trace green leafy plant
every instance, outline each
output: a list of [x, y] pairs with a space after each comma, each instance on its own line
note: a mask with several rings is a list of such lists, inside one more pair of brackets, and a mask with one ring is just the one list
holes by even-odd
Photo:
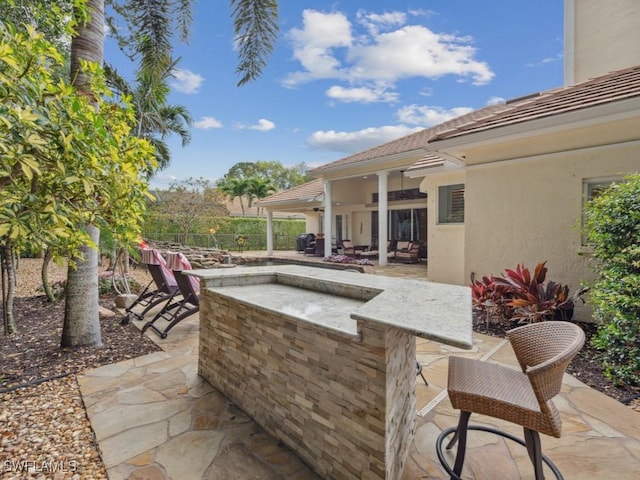
[[610, 186], [588, 204], [585, 213], [585, 234], [593, 250], [593, 259], [592, 266], [598, 277], [591, 287], [591, 297], [594, 307], [593, 315], [598, 322], [598, 332], [592, 340], [594, 346], [602, 350], [601, 360], [605, 369], [605, 374], [615, 381], [640, 386], [640, 174], [636, 173], [627, 177], [624, 182]]

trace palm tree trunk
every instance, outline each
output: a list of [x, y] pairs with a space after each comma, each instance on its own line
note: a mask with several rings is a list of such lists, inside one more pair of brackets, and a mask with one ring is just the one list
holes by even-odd
[[[77, 259], [75, 267], [70, 263], [68, 268], [65, 310], [65, 316], [62, 335], [61, 347], [92, 346], [102, 346], [99, 317], [98, 298], [98, 265], [99, 251], [89, 246], [82, 246], [80, 249], [83, 256], [83, 260]], [[100, 230], [94, 226], [88, 226], [87, 231], [97, 246], [99, 240]]]
[[[83, 258], [76, 259], [76, 267], [72, 268], [71, 261], [68, 269], [64, 323], [61, 343], [63, 347], [90, 346], [98, 346], [102, 344], [100, 329], [98, 301], [98, 252], [89, 246], [82, 246], [81, 250]], [[77, 33], [72, 39], [71, 48], [71, 82], [79, 92], [91, 96], [90, 86], [86, 75], [82, 73], [80, 61], [85, 60], [97, 63], [102, 66], [104, 47], [104, 0], [88, 0], [86, 5], [87, 11], [90, 17], [86, 24], [79, 25]], [[86, 230], [98, 246], [100, 230], [94, 226], [85, 226]]]

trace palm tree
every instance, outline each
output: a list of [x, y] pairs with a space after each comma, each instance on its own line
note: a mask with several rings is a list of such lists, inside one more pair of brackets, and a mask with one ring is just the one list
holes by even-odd
[[[61, 344], [64, 347], [87, 346], [98, 346], [102, 344], [99, 319], [98, 264], [99, 255], [97, 250], [88, 245], [84, 245], [80, 247], [82, 257], [75, 259], [75, 267], [70, 261], [67, 276], [65, 311]], [[104, 0], [87, 0], [86, 7], [89, 18], [77, 27], [77, 34], [72, 38], [71, 49], [71, 82], [81, 93], [92, 96], [87, 75], [82, 71], [81, 64], [83, 60], [102, 65], [104, 46]], [[94, 225], [84, 226], [95, 245], [99, 244], [100, 229]], [[79, 16], [80, 12], [74, 10], [74, 15]]]
[[[254, 199], [260, 199], [265, 198], [273, 193], [275, 193], [276, 189], [271, 179], [267, 178], [256, 177], [252, 177], [248, 179], [248, 188], [246, 194], [248, 198], [248, 205], [250, 209]], [[259, 207], [256, 215], [259, 216]]]
[[[167, 84], [167, 80], [172, 74], [175, 63], [171, 62], [171, 68], [166, 68], [159, 77], [143, 70], [139, 71], [137, 75], [137, 83], [134, 89], [110, 65], [105, 65], [105, 73], [109, 86], [120, 95], [127, 95], [131, 97], [135, 109], [137, 126], [135, 131], [136, 135], [149, 141], [155, 148], [155, 155], [158, 166], [155, 170], [162, 170], [169, 165], [171, 158], [170, 151], [164, 139], [173, 132], [181, 137], [183, 147], [190, 143], [191, 135], [188, 128], [192, 121], [191, 115], [183, 105], [167, 105], [166, 100], [170, 90]], [[149, 177], [156, 171], [150, 169], [147, 173]]]
[[246, 197], [249, 191], [249, 179], [243, 178], [229, 178], [218, 183], [218, 187], [222, 193], [223, 193], [232, 201], [237, 197], [239, 200], [243, 216], [245, 215], [245, 211], [243, 201], [243, 197]]
[[[115, 0], [108, 0], [117, 12], [124, 15], [137, 15], [133, 30], [138, 38], [144, 38], [141, 65], [146, 65], [142, 70], [149, 72], [163, 71], [167, 66], [167, 61], [171, 56], [172, 18], [177, 17], [181, 33], [185, 36], [189, 26], [191, 0], [128, 0], [121, 5]], [[76, 269], [69, 268], [66, 295], [66, 305], [62, 341], [62, 346], [100, 345], [101, 341], [98, 311], [98, 252], [89, 246], [82, 246], [83, 257], [76, 260]], [[273, 49], [278, 32], [277, 21], [278, 15], [277, 2], [270, 0], [230, 0], [233, 9], [234, 27], [239, 57], [237, 72], [241, 74], [239, 86], [258, 77], [266, 63], [266, 59]], [[80, 60], [86, 60], [102, 66], [103, 62], [105, 30], [104, 25], [104, 0], [87, 0], [84, 8], [74, 5], [74, 18], [81, 19], [86, 11], [88, 18], [81, 22], [71, 42], [71, 81], [78, 89], [91, 97], [87, 78], [80, 69]], [[96, 246], [99, 242], [99, 229], [94, 226], [85, 226]]]
[[[128, 34], [118, 34], [118, 29], [114, 18], [108, 18], [110, 27], [123, 47], [139, 44], [144, 48], [130, 49], [130, 58], [140, 57], [142, 68], [147, 71], [156, 71], [163, 69], [172, 49], [171, 41], [174, 31], [178, 31], [182, 40], [187, 38], [192, 17], [191, 12], [192, 0], [127, 0], [122, 3], [117, 0], [109, 0], [109, 3], [120, 16], [124, 18], [128, 26]], [[273, 49], [279, 31], [278, 22], [278, 2], [274, 0], [229, 0], [232, 11], [235, 39], [239, 60], [236, 72], [241, 76], [237, 86], [241, 86], [259, 77]], [[137, 42], [142, 37], [143, 42]]]

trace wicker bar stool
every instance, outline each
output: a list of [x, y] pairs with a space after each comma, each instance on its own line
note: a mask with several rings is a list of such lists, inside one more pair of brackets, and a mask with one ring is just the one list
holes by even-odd
[[[460, 480], [465, 456], [467, 430], [478, 430], [500, 435], [525, 446], [534, 467], [536, 480], [543, 480], [543, 461], [559, 480], [563, 478], [556, 466], [542, 453], [539, 432], [559, 438], [561, 434], [561, 421], [559, 413], [551, 399], [560, 392], [564, 372], [572, 359], [583, 346], [585, 339], [583, 330], [573, 323], [558, 321], [550, 321], [525, 325], [511, 330], [507, 334], [522, 371], [483, 361], [456, 357], [449, 357], [448, 392], [453, 407], [461, 410], [458, 426], [445, 429], [436, 439], [436, 449], [439, 460], [452, 479]], [[469, 419], [472, 412], [501, 419], [522, 426], [524, 430], [524, 441], [505, 432], [489, 427], [469, 425]], [[442, 443], [451, 433], [455, 434], [446, 446], [447, 450], [458, 444], [454, 468], [450, 467], [442, 451]]]

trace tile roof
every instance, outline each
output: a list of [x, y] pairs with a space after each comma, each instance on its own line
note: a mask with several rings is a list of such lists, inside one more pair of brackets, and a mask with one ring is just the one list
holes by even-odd
[[640, 66], [635, 66], [602, 75], [574, 85], [553, 89], [506, 103], [508, 108], [495, 112], [483, 118], [454, 127], [447, 130], [441, 130], [430, 141], [435, 141], [483, 131], [561, 114], [628, 99], [640, 96]]
[[443, 139], [519, 123], [640, 96], [640, 66], [635, 66], [596, 77], [578, 84], [553, 89], [512, 100], [502, 104], [489, 106], [474, 111], [443, 123], [369, 149], [321, 166], [311, 171], [311, 175], [321, 175], [325, 172], [371, 160], [382, 160], [386, 157], [419, 150], [425, 147], [427, 143]]
[[506, 108], [506, 104], [498, 104], [485, 107], [455, 118], [433, 127], [421, 130], [417, 132], [369, 149], [321, 166], [309, 172], [313, 175], [322, 175], [323, 172], [369, 160], [380, 159], [390, 156], [420, 150], [428, 143], [431, 138], [444, 131], [448, 131], [453, 129], [460, 125], [484, 118], [495, 112], [501, 111]]
[[264, 206], [277, 203], [303, 200], [307, 199], [312, 200], [324, 193], [324, 187], [322, 179], [317, 179], [284, 191], [279, 192], [254, 203], [254, 205]]
[[[534, 120], [628, 99], [640, 96], [640, 66], [635, 66], [606, 74], [571, 86], [561, 87], [515, 99], [502, 104], [487, 106], [430, 128], [424, 129], [417, 132], [321, 166], [311, 171], [310, 174], [320, 176], [326, 172], [374, 160], [384, 161], [387, 157], [421, 151], [428, 143], [436, 141]], [[312, 198], [323, 193], [323, 184], [319, 179], [289, 190], [281, 192], [260, 201], [261, 205]], [[425, 150], [421, 159], [410, 166], [404, 171], [408, 171], [444, 166], [445, 160], [437, 154]]]
[[409, 172], [413, 170], [417, 170], [421, 169], [430, 168], [441, 167], [445, 165], [445, 160], [433, 152], [429, 152], [418, 161], [414, 163], [404, 171]]

